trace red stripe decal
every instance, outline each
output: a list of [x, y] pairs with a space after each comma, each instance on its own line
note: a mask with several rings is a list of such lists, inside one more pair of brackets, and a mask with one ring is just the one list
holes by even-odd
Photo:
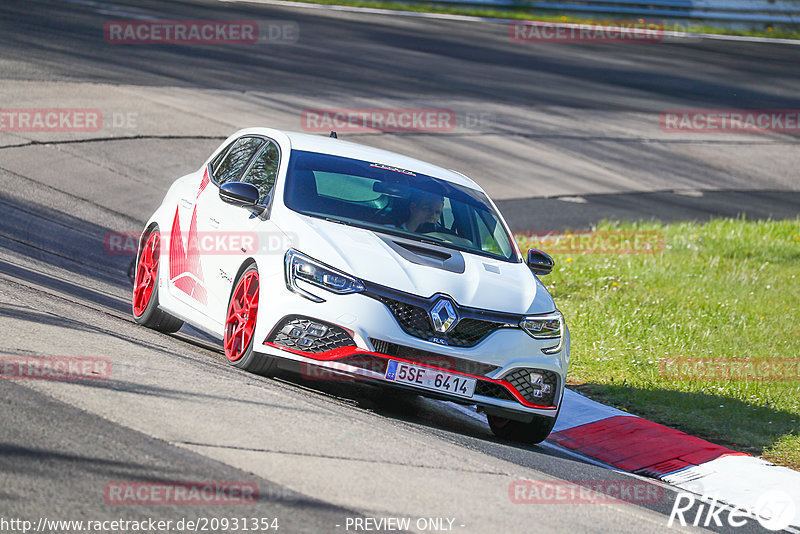
[[208, 185], [210, 180], [209, 177], [208, 173], [208, 169], [206, 169], [200, 184], [199, 189], [197, 193], [196, 198], [197, 199]]
[[659, 477], [678, 470], [710, 461], [724, 455], [745, 455], [732, 450], [689, 435], [679, 431], [641, 418], [628, 416], [614, 416], [609, 418], [550, 434], [550, 439], [562, 446], [579, 451], [587, 455], [624, 470]]
[[[170, 272], [170, 279], [177, 288], [203, 304], [207, 304], [207, 294], [204, 285], [204, 279], [200, 262], [200, 253], [196, 237], [197, 233], [197, 216], [195, 207], [192, 216], [188, 237], [188, 250], [184, 250], [178, 208], [176, 208], [170, 239], [169, 266]], [[197, 279], [193, 278], [187, 274], [193, 274]]]
[[181, 237], [181, 231], [178, 208], [177, 207], [173, 221], [170, 238], [170, 250], [169, 257], [170, 279], [173, 279], [182, 273], [186, 271], [185, 264], [185, 253]]

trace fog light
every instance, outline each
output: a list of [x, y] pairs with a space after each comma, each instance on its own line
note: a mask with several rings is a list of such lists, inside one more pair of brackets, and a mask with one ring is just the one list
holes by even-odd
[[309, 336], [321, 338], [327, 334], [328, 328], [323, 325], [315, 323], [310, 323], [306, 328], [306, 334]]
[[290, 325], [286, 325], [280, 332], [292, 338], [297, 338], [303, 335], [304, 331], [300, 328]]
[[314, 340], [306, 337], [303, 337], [296, 340], [296, 344], [299, 346], [304, 347], [309, 347], [314, 344]]
[[541, 374], [535, 373], [530, 373], [530, 380], [531, 384], [535, 387], [541, 388], [543, 386], [544, 382], [543, 377]]

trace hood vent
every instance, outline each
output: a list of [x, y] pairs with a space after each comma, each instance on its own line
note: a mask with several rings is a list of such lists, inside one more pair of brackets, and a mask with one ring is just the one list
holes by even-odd
[[425, 256], [435, 260], [444, 262], [452, 257], [451, 253], [440, 250], [427, 248], [413, 244], [398, 242], [394, 243], [419, 256]]
[[400, 256], [411, 263], [437, 268], [462, 275], [465, 271], [465, 262], [463, 257], [460, 252], [435, 245], [425, 244], [415, 241], [398, 237], [378, 234], [381, 240]]

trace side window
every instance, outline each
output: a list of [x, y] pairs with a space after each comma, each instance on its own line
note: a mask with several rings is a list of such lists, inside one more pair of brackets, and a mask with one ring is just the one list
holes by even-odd
[[235, 142], [235, 141], [228, 144], [225, 148], [221, 150], [217, 156], [212, 160], [211, 164], [212, 174], [216, 174], [217, 169], [218, 169], [220, 164], [230, 148]]
[[250, 160], [257, 150], [264, 142], [262, 139], [254, 137], [244, 137], [236, 140], [214, 174], [215, 180], [221, 185], [231, 181], [236, 181], [240, 177]]
[[240, 181], [252, 184], [258, 188], [259, 192], [259, 202], [264, 203], [275, 183], [278, 171], [279, 157], [279, 152], [277, 146], [272, 142], [268, 141], [266, 146], [256, 158], [251, 166], [245, 175]]
[[451, 202], [449, 198], [446, 198], [444, 204], [442, 214], [442, 220], [443, 224], [447, 229], [454, 230], [455, 222], [455, 218], [454, 216]]
[[478, 215], [477, 219], [478, 235], [480, 240], [479, 245], [482, 250], [490, 253], [507, 256], [511, 253], [511, 248], [506, 237], [505, 232], [501, 225], [489, 214], [481, 211], [475, 211]]

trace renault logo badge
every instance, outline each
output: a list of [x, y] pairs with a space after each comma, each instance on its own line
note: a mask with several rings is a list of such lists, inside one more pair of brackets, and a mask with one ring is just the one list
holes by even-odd
[[453, 304], [449, 299], [444, 298], [440, 298], [434, 305], [430, 312], [430, 316], [436, 331], [440, 333], [445, 333], [451, 329], [457, 321], [458, 317]]

